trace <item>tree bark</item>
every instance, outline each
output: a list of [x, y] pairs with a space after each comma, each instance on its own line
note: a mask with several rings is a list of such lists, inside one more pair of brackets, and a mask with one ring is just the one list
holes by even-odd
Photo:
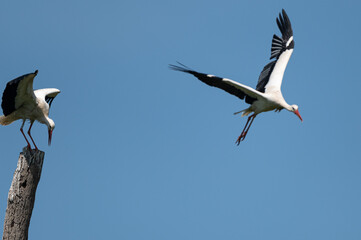
[[37, 150], [29, 150], [26, 146], [20, 154], [16, 169], [14, 174], [13, 179], [8, 195], [8, 201], [4, 224], [3, 240], [24, 240], [28, 239], [28, 230], [34, 204], [37, 186], [40, 179], [44, 157], [44, 152]]

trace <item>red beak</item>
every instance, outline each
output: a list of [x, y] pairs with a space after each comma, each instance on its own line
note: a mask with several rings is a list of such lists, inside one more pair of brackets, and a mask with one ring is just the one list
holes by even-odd
[[50, 146], [51, 145], [52, 135], [52, 131], [50, 128], [48, 131], [48, 145]]
[[294, 112], [300, 119], [302, 123], [303, 121], [303, 120], [298, 110], [295, 110]]

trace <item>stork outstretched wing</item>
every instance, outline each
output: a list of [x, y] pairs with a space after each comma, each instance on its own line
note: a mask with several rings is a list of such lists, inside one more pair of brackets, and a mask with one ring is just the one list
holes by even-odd
[[23, 105], [24, 103], [36, 105], [36, 98], [34, 94], [33, 87], [33, 81], [38, 72], [38, 69], [33, 73], [26, 74], [8, 82], [2, 96], [2, 102], [1, 106], [3, 110], [4, 115], [6, 116], [10, 114]]

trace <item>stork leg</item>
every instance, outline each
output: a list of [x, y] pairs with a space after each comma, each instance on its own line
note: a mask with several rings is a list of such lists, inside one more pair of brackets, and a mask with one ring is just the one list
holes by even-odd
[[241, 141], [243, 141], [245, 138], [253, 121], [256, 116], [256, 114], [254, 114], [249, 117], [248, 118], [247, 122], [241, 134], [238, 138], [236, 142], [237, 145], [239, 145]]
[[31, 121], [31, 122], [28, 132], [27, 132], [31, 139], [35, 147], [35, 150], [39, 150], [38, 149], [32, 137], [30, 132], [33, 124], [34, 122], [35, 121]]
[[31, 151], [31, 147], [30, 144], [27, 139], [23, 131], [23, 127], [25, 123], [25, 120], [23, 120], [23, 122], [21, 126], [20, 130], [24, 137], [28, 145], [28, 147]]

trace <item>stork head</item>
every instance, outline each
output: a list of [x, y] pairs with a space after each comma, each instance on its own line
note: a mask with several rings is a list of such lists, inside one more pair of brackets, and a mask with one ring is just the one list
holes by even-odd
[[290, 110], [292, 112], [298, 116], [303, 123], [303, 120], [298, 110], [298, 106], [294, 104], [294, 105], [289, 106], [291, 107]]
[[48, 125], [47, 123], [48, 127], [48, 143], [49, 147], [51, 144], [52, 134], [54, 127], [55, 129], [55, 124], [53, 120], [49, 118], [47, 119], [48, 121]]

